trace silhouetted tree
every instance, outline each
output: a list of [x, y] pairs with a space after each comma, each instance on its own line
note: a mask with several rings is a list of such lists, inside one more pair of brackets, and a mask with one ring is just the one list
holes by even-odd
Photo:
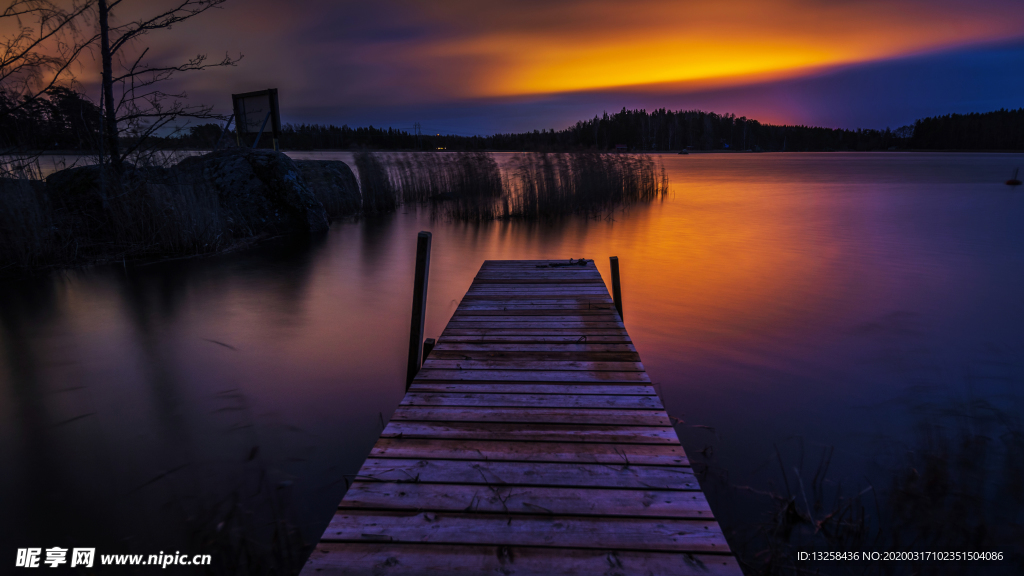
[[[126, 0], [97, 0], [99, 32], [99, 48], [102, 65], [102, 102], [106, 148], [115, 174], [122, 174], [124, 161], [133, 154], [144, 150], [151, 137], [163, 130], [179, 131], [184, 127], [177, 123], [180, 119], [206, 119], [219, 118], [208, 105], [186, 103], [187, 93], [168, 94], [158, 87], [177, 73], [203, 70], [213, 67], [234, 66], [241, 57], [234, 58], [226, 54], [220, 61], [209, 61], [204, 53], [178, 64], [154, 64], [146, 61], [148, 50], [137, 45], [141, 38], [157, 30], [165, 30], [210, 10], [221, 7], [227, 0], [180, 0], [170, 7], [124, 24], [112, 24], [112, 10]], [[124, 139], [130, 140], [122, 147]]]

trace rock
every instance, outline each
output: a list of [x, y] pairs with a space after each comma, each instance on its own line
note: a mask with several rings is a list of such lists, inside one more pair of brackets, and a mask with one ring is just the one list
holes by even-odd
[[194, 179], [201, 176], [201, 181], [212, 188], [218, 196], [221, 216], [229, 233], [235, 238], [267, 234], [288, 234], [301, 233], [316, 235], [327, 231], [329, 224], [327, 212], [307, 185], [298, 166], [286, 155], [274, 151], [233, 148], [186, 159], [170, 169], [171, 175]]
[[56, 172], [45, 178], [45, 187], [49, 196], [55, 205], [84, 218], [97, 219], [101, 221], [106, 220], [104, 215], [106, 202], [100, 193], [100, 167], [95, 165], [68, 168]]
[[358, 213], [361, 207], [361, 199], [358, 182], [352, 170], [345, 162], [324, 160], [296, 160], [295, 162], [312, 192], [323, 205], [328, 215], [332, 219]]

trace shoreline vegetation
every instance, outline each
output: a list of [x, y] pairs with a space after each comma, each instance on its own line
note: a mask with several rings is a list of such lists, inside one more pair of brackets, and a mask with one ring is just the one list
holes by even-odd
[[293, 160], [281, 152], [235, 148], [200, 155], [151, 162], [128, 165], [120, 178], [98, 164], [67, 168], [42, 179], [37, 169], [23, 168], [16, 178], [0, 178], [0, 276], [10, 276], [76, 266], [107, 263], [138, 263], [222, 253], [242, 249], [273, 238], [309, 239], [326, 233], [332, 219], [389, 214], [406, 204], [428, 207], [432, 218], [468, 222], [515, 219], [536, 220], [576, 216], [594, 218], [665, 197], [669, 185], [662, 166], [646, 155], [596, 153], [530, 153], [513, 155], [503, 170], [490, 154], [482, 152], [381, 154], [362, 150], [354, 155], [358, 178], [346, 162], [327, 160]]
[[[1024, 108], [922, 118], [911, 124], [893, 129], [848, 129], [762, 123], [755, 119], [698, 110], [622, 110], [582, 120], [562, 130], [549, 129], [518, 133], [499, 133], [486, 136], [461, 136], [449, 134], [417, 134], [394, 128], [341, 126], [316, 124], [284, 124], [279, 145], [284, 150], [305, 151], [309, 150], [468, 151], [552, 152], [628, 150], [632, 152], [671, 151], [880, 151], [897, 150], [920, 151], [1024, 151]], [[0, 141], [0, 153], [54, 150], [83, 153], [98, 153], [102, 133], [100, 108], [75, 91], [55, 85], [26, 107], [0, 91], [0, 134], [18, 135], [18, 143]], [[199, 123], [165, 136], [147, 135], [148, 146], [165, 150], [210, 150], [227, 141], [251, 146], [254, 135], [238, 135], [220, 123]], [[131, 133], [121, 136], [128, 148], [134, 145]], [[272, 147], [269, 139], [262, 139], [262, 148]]]

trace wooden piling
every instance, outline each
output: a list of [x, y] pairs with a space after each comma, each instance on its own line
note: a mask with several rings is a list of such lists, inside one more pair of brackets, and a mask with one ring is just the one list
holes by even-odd
[[623, 318], [623, 314], [621, 294], [620, 278], [619, 269], [619, 264], [617, 256], [610, 257], [613, 298], [615, 307], [619, 314], [620, 320]]
[[410, 333], [406, 388], [407, 390], [419, 370], [422, 356], [428, 278], [431, 242], [432, 234], [426, 231], [418, 232], [417, 243], [411, 329]]

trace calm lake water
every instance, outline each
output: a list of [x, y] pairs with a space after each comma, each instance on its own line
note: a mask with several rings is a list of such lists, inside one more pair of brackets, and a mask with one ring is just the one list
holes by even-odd
[[[752, 529], [771, 518], [772, 500], [756, 492], [784, 492], [798, 471], [810, 478], [823, 448], [832, 448], [829, 484], [855, 491], [889, 482], [893, 464], [914, 444], [921, 420], [939, 420], [949, 407], [981, 401], [1012, 420], [1024, 414], [1024, 193], [1002, 185], [1024, 156], [993, 154], [766, 154], [661, 155], [674, 192], [664, 201], [604, 220], [471, 225], [436, 222], [410, 208], [383, 219], [335, 223], [327, 237], [311, 246], [270, 246], [247, 253], [134, 267], [95, 268], [0, 285], [0, 564], [11, 560], [17, 547], [96, 547], [99, 553], [211, 552], [221, 567], [301, 564], [291, 553], [317, 540], [360, 465], [403, 394], [416, 232], [433, 232], [426, 335], [437, 338], [484, 259], [593, 258], [607, 282], [610, 256], [620, 257], [626, 326], [670, 414], [685, 421], [676, 427], [687, 451], [706, 473], [703, 487], [733, 547], [743, 545]], [[342, 158], [347, 154], [295, 153], [295, 157]]]

